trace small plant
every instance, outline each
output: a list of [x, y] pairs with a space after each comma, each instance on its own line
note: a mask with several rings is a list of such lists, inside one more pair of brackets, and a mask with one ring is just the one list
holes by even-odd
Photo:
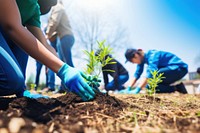
[[[106, 56], [112, 53], [112, 48], [108, 45], [109, 46], [105, 46], [105, 41], [101, 41], [103, 42], [97, 42], [98, 44], [98, 49], [96, 53], [95, 52], [94, 50], [90, 51], [90, 52], [86, 50], [83, 52], [87, 55], [88, 59], [86, 59], [88, 63], [87, 64], [87, 68], [85, 69], [85, 73], [90, 74], [96, 77], [97, 79], [102, 71], [102, 69], [102, 68], [107, 65], [109, 64], [113, 64], [117, 63], [112, 61], [113, 58], [109, 57], [109, 55], [106, 59]], [[103, 70], [104, 71], [109, 71], [114, 72], [114, 70]]]
[[31, 72], [31, 74], [28, 78], [26, 82], [27, 87], [30, 89], [34, 89], [35, 86], [34, 81], [34, 76]]
[[200, 117], [200, 111], [195, 114], [197, 115], [195, 116]]
[[[117, 62], [113, 62], [111, 57], [109, 56], [108, 55], [112, 53], [112, 48], [109, 47], [111, 46], [105, 46], [105, 41], [101, 41], [103, 42], [97, 42], [98, 44], [98, 50], [96, 52], [93, 50], [89, 52], [90, 51], [85, 50], [84, 52], [87, 56], [89, 58], [85, 60], [87, 60], [87, 68], [85, 69], [85, 73], [88, 74], [92, 75], [93, 77], [93, 79], [99, 79], [100, 73], [101, 75], [102, 69], [103, 67], [109, 64], [114, 64]], [[93, 86], [95, 86], [92, 82], [88, 81], [90, 82], [88, 84], [94, 89], [98, 90], [99, 89]], [[102, 70], [104, 71], [108, 71], [115, 72], [114, 70]]]
[[152, 77], [153, 78], [149, 78], [147, 82], [148, 82], [149, 90], [148, 88], [148, 93], [150, 96], [154, 95], [154, 100], [155, 98], [156, 88], [160, 82], [161, 83], [163, 80], [161, 79], [166, 78], [162, 75], [165, 73], [159, 73], [159, 71], [157, 70], [153, 71], [151, 71]]

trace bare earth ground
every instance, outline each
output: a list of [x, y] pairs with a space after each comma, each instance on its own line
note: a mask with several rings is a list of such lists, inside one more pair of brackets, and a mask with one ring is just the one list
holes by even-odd
[[81, 99], [73, 94], [67, 94], [56, 98], [48, 99], [40, 99], [36, 100], [27, 98], [0, 98], [0, 133], [16, 132], [25, 133], [69, 133], [111, 133], [125, 132], [130, 133], [176, 133], [196, 133], [200, 132], [200, 95], [184, 95], [175, 93], [173, 94], [157, 94], [155, 99], [145, 94], [137, 95], [117, 95], [111, 96], [103, 94], [98, 94], [94, 101], [86, 102], [82, 102]]

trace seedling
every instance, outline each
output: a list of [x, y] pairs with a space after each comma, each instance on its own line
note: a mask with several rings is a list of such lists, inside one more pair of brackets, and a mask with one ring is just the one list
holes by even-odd
[[148, 82], [149, 90], [148, 88], [148, 93], [150, 96], [154, 95], [154, 100], [155, 98], [156, 88], [160, 82], [161, 83], [163, 80], [161, 79], [166, 78], [162, 75], [165, 73], [159, 73], [159, 71], [157, 70], [153, 71], [151, 71], [152, 77], [153, 78], [149, 78], [147, 82]]
[[[105, 41], [101, 41], [103, 42], [97, 42], [98, 44], [98, 54], [93, 50], [89, 52], [90, 51], [85, 50], [84, 53], [87, 55], [88, 59], [86, 59], [88, 63], [87, 64], [87, 68], [85, 69], [85, 73], [90, 74], [98, 78], [102, 71], [102, 68], [107, 65], [110, 64], [114, 64], [117, 62], [113, 62], [111, 57], [106, 58], [104, 58], [108, 55], [112, 53], [112, 48], [108, 45], [109, 46], [105, 46]], [[110, 69], [108, 70], [103, 70], [105, 71], [109, 71], [114, 72], [114, 70], [110, 70]]]
[[[98, 49], [96, 53], [95, 52], [94, 50], [90, 51], [90, 52], [86, 50], [84, 52], [88, 58], [86, 59], [87, 63], [87, 68], [85, 69], [85, 73], [88, 74], [92, 75], [96, 78], [98, 79], [102, 71], [102, 69], [103, 67], [109, 64], [113, 64], [117, 63], [112, 61], [113, 58], [109, 57], [106, 58], [107, 55], [112, 54], [112, 49], [108, 44], [106, 47], [105, 42], [106, 41], [98, 42], [97, 40], [98, 45]], [[103, 70], [103, 71], [107, 71], [116, 72], [113, 70], [108, 69], [109, 70]]]
[[197, 115], [195, 116], [200, 117], [200, 111], [195, 114]]

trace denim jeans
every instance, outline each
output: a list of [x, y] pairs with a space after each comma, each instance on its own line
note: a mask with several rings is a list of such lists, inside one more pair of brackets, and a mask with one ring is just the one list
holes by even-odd
[[62, 56], [61, 57], [65, 63], [67, 63], [69, 66], [74, 67], [72, 60], [72, 55], [71, 50], [75, 40], [73, 35], [67, 35], [63, 36], [60, 40], [60, 46], [57, 47], [60, 47], [60, 51], [59, 52], [61, 53], [58, 53]]
[[[172, 70], [167, 67], [159, 69], [159, 73], [164, 73], [164, 75], [162, 75], [166, 78], [162, 79], [163, 81], [159, 84], [158, 85], [156, 88], [156, 92], [159, 93], [171, 93], [175, 91], [174, 85], [173, 87], [171, 84], [181, 79], [187, 74], [188, 70], [187, 68], [181, 67], [176, 68], [178, 69]], [[147, 89], [149, 88], [147, 85]]]
[[[69, 65], [69, 66], [74, 67], [72, 60], [72, 55], [71, 50], [74, 43], [74, 36], [70, 35], [65, 35], [65, 36], [60, 39], [59, 41], [58, 37], [55, 41], [51, 42], [51, 46], [57, 51], [58, 55], [61, 60]], [[55, 86], [55, 73], [51, 70], [49, 68], [48, 75], [48, 87], [50, 88], [54, 88]], [[61, 86], [60, 88], [62, 88]], [[62, 83], [61, 84], [62, 86]]]
[[[48, 69], [47, 76], [47, 80], [48, 78], [47, 82], [47, 86], [48, 88], [53, 90], [54, 88], [55, 90], [55, 73], [50, 69]], [[50, 45], [57, 51], [58, 51], [57, 42], [58, 42], [58, 38], [57, 37], [54, 41], [50, 42]]]
[[1, 29], [0, 30], [0, 95], [3, 96], [7, 95], [16, 94], [23, 92], [25, 87], [25, 73], [28, 59], [28, 55], [16, 45], [11, 41], [8, 38], [5, 34], [3, 36], [3, 33]]
[[118, 88], [115, 87], [115, 83], [114, 80], [113, 80], [107, 84], [105, 88], [106, 88], [107, 92], [109, 90], [120, 90], [125, 89], [123, 85], [124, 83], [128, 81], [129, 77], [129, 75], [127, 74], [125, 75], [119, 75], [118, 78]]
[[[53, 90], [54, 88], [55, 90], [55, 74], [52, 70], [48, 68], [48, 70], [46, 74], [46, 87], [48, 87], [48, 88]], [[36, 78], [35, 83], [37, 88], [39, 83], [39, 78], [43, 64], [42, 64], [38, 61], [36, 61]], [[50, 44], [56, 51], [58, 50], [57, 45], [58, 38], [57, 38], [52, 42], [50, 42]]]
[[[39, 84], [40, 76], [41, 70], [43, 66], [43, 64], [38, 61], [36, 61], [36, 72], [35, 85], [36, 85], [35, 88], [37, 88]], [[46, 87], [48, 87], [48, 75], [46, 72]]]

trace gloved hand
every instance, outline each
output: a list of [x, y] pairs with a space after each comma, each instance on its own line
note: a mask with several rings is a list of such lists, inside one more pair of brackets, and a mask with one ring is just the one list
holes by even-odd
[[79, 71], [75, 68], [73, 68], [67, 65], [68, 64], [63, 64], [61, 68], [59, 70], [57, 74], [58, 78], [59, 76], [60, 78], [64, 84], [69, 90], [69, 91], [74, 93], [81, 97], [82, 99], [82, 100], [86, 101], [90, 100], [94, 98], [95, 94], [92, 88], [85, 82], [83, 77], [81, 75]]
[[121, 94], [129, 94], [129, 91], [130, 93], [132, 89], [133, 91], [133, 88], [129, 86], [130, 87], [125, 88], [127, 89], [121, 90], [118, 92]]
[[85, 79], [89, 86], [93, 88], [94, 90], [95, 91], [100, 92], [100, 90], [98, 88], [100, 85], [101, 80], [94, 76], [90, 75], [86, 75], [85, 73], [81, 72], [80, 71], [81, 76]]
[[138, 94], [141, 90], [141, 88], [140, 87], [136, 87], [135, 89], [130, 91], [129, 94]]
[[133, 89], [133, 87], [130, 86], [125, 89], [128, 91], [134, 90]]
[[23, 93], [23, 96], [26, 97], [36, 99], [40, 98], [44, 98], [48, 99], [49, 97], [48, 96], [44, 96], [40, 94], [34, 94], [27, 90], [26, 89]]

